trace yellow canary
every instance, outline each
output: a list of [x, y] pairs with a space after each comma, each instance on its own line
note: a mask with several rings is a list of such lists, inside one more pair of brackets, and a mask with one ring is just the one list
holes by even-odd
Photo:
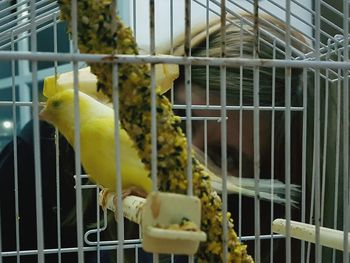
[[[107, 96], [100, 91], [97, 91], [97, 77], [90, 72], [90, 67], [86, 67], [78, 70], [78, 87], [81, 92], [79, 93], [80, 105], [81, 149], [81, 158], [83, 166], [90, 176], [90, 179], [100, 185], [115, 192], [116, 181], [115, 170], [114, 112]], [[74, 86], [73, 72], [68, 72], [53, 76], [47, 77], [44, 82], [43, 95], [49, 99], [44, 110], [40, 114], [41, 118], [57, 127], [71, 145], [74, 147], [74, 119], [73, 96], [72, 90]], [[137, 187], [148, 193], [151, 189], [151, 179], [147, 176], [148, 172], [138, 157], [136, 150], [132, 146], [132, 142], [125, 130], [120, 129], [121, 164], [121, 171], [124, 176], [123, 184], [122, 188]], [[155, 73], [157, 86], [160, 87], [160, 92], [164, 93], [172, 87], [173, 81], [179, 76], [179, 70], [178, 65], [168, 64], [157, 64]]]
[[[97, 184], [114, 191], [116, 190], [116, 181], [114, 121], [114, 110], [83, 93], [79, 91], [80, 127], [80, 139], [81, 159], [83, 167], [89, 175], [89, 178]], [[70, 144], [74, 147], [74, 94], [73, 89], [68, 89], [51, 96], [48, 100], [45, 107], [40, 113], [40, 118], [56, 126]], [[151, 191], [152, 185], [151, 179], [148, 177], [148, 173], [143, 164], [138, 157], [136, 150], [132, 146], [132, 142], [124, 129], [120, 129], [120, 146], [121, 174], [123, 175], [122, 188], [136, 187], [141, 189], [148, 193]]]

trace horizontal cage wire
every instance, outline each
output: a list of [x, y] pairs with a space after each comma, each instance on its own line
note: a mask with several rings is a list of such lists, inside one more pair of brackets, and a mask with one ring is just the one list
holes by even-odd
[[[230, 0], [94, 1], [2, 0], [0, 7], [0, 262], [314, 262], [349, 262], [349, 89], [349, 1], [293, 0]], [[123, 24], [131, 28], [133, 35], [129, 40]], [[166, 127], [170, 123], [176, 127], [171, 136]], [[148, 95], [139, 95], [140, 90], [149, 90]], [[132, 45], [134, 39], [138, 47], [137, 54]], [[117, 23], [116, 13], [124, 24]]]

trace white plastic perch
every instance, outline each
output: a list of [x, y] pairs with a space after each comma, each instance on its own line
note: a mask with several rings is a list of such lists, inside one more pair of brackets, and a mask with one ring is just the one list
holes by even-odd
[[[200, 230], [201, 210], [200, 200], [196, 197], [189, 196], [171, 193], [153, 192], [145, 199], [134, 196], [129, 196], [123, 199], [123, 208], [124, 216], [130, 220], [141, 225], [142, 231], [142, 237], [143, 249], [148, 252], [170, 254], [179, 254], [194, 255], [198, 249], [199, 241], [206, 241], [206, 233]], [[116, 211], [114, 199], [115, 199], [115, 193], [108, 193], [105, 197], [105, 207], [110, 210]], [[100, 203], [102, 196], [100, 192]]]
[[[343, 239], [344, 241], [344, 232], [342, 231], [332, 229], [323, 227], [320, 227], [320, 245], [344, 251]], [[315, 225], [303, 223], [296, 221], [290, 221], [290, 233], [291, 237], [301, 240], [307, 241], [309, 242], [316, 243], [316, 229]], [[286, 219], [275, 219], [272, 224], [272, 231], [276, 233], [282, 234], [286, 234]], [[350, 250], [350, 243], [349, 245], [349, 252]], [[349, 237], [350, 241], [350, 234]]]

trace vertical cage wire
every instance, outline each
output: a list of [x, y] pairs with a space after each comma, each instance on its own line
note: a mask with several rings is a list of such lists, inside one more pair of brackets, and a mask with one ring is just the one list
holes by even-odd
[[[17, 217], [16, 215], [19, 215], [19, 208], [18, 201], [19, 197], [18, 196], [19, 192], [18, 185], [18, 161], [17, 140], [17, 115], [15, 103], [16, 99], [16, 92], [15, 79], [14, 81], [15, 75], [15, 65], [16, 67], [15, 61], [11, 61], [12, 83], [12, 97], [13, 105], [12, 109], [13, 121], [13, 142], [14, 172], [15, 204], [15, 217]], [[15, 218], [16, 226], [16, 248], [17, 256], [16, 260], [19, 261], [20, 240], [19, 231], [19, 225], [18, 218]], [[14, 51], [14, 44], [13, 39], [14, 41], [13, 34], [12, 35], [12, 41], [11, 50]]]
[[[36, 204], [36, 213], [37, 235], [38, 262], [43, 263], [44, 261], [44, 245], [43, 212], [42, 201], [43, 203], [42, 194], [42, 187], [41, 183], [42, 179], [41, 168], [41, 161], [40, 142], [40, 132], [38, 115], [39, 111], [38, 96], [38, 82], [37, 69], [38, 65], [37, 61], [32, 61], [32, 91], [33, 105], [32, 109], [33, 117], [34, 149], [35, 171], [35, 182]], [[37, 52], [37, 42], [36, 27], [35, 23], [31, 23], [31, 52]], [[36, 11], [35, 6], [35, 2], [34, 0], [30, 2], [30, 20], [33, 21], [35, 20]]]
[[[321, 180], [321, 204], [320, 213], [321, 217], [320, 224], [322, 227], [324, 224], [324, 211], [325, 195], [326, 175], [327, 153], [327, 151], [323, 151], [322, 159], [323, 159], [322, 167]], [[328, 132], [327, 128], [328, 126], [329, 104], [329, 81], [325, 81], [325, 89], [324, 116], [324, 123], [323, 138], [324, 136], [323, 143], [323, 149], [327, 149], [328, 137], [327, 139]], [[328, 51], [326, 56], [326, 60], [329, 60], [330, 46], [330, 40], [328, 40]], [[325, 74], [326, 80], [327, 80], [329, 76], [329, 71], [327, 68]]]
[[[321, 97], [320, 88], [320, 70], [316, 68], [315, 75], [315, 111], [314, 134], [314, 146], [315, 144], [314, 152], [314, 156], [315, 162], [314, 166], [315, 180], [315, 215], [316, 237], [315, 261], [320, 262], [322, 257], [320, 245], [320, 196], [321, 192], [320, 179], [320, 140], [320, 106], [320, 101]], [[320, 60], [320, 56], [319, 52], [320, 46], [320, 38], [321, 34], [320, 27], [320, 18], [321, 6], [320, 1], [315, 1], [315, 42], [316, 56], [316, 60]]]
[[[157, 178], [157, 122], [156, 109], [157, 105], [156, 98], [156, 86], [155, 65], [151, 63], [151, 139], [152, 145], [151, 152], [152, 154], [151, 165], [152, 191], [158, 191]], [[149, 22], [150, 30], [150, 54], [154, 56], [156, 51], [155, 48], [155, 0], [150, 0], [149, 5], [149, 18], [150, 24]], [[159, 256], [157, 253], [153, 253], [153, 262], [159, 263]]]
[[[339, 81], [336, 83], [337, 87], [337, 102], [336, 117], [337, 115], [336, 124], [336, 153], [335, 174], [335, 182], [334, 193], [338, 193], [339, 191], [339, 167], [340, 159], [339, 161], [340, 151], [340, 135], [341, 125], [340, 127], [341, 119], [341, 88], [341, 82]], [[338, 217], [338, 198], [335, 198], [334, 201], [334, 215], [333, 213], [334, 219], [333, 228], [336, 229], [338, 228], [338, 223], [337, 225]], [[336, 262], [336, 251], [337, 250], [333, 249], [332, 254], [332, 262]], [[338, 50], [338, 61], [340, 58], [340, 50]], [[342, 70], [338, 69], [338, 74], [341, 75], [341, 71]]]
[[[276, 81], [276, 69], [274, 66], [272, 69], [272, 95], [271, 108], [272, 106], [271, 112], [272, 110], [271, 117], [271, 167], [274, 167], [275, 149], [274, 151], [275, 139], [275, 103], [276, 97], [275, 99]], [[274, 235], [272, 230], [271, 229], [270, 248], [270, 262], [273, 262], [274, 257], [273, 254], [274, 245], [273, 243], [274, 239]], [[271, 207], [270, 205], [271, 215], [270, 213], [271, 218], [274, 218], [274, 207], [273, 200], [271, 200]], [[273, 41], [273, 53], [272, 58], [275, 59], [276, 55], [276, 41]], [[271, 179], [273, 180], [275, 175], [274, 174], [274, 169], [271, 169]], [[271, 192], [272, 196], [274, 194], [274, 190], [272, 187]]]
[[[307, 146], [307, 113], [308, 105], [307, 100], [308, 102], [307, 83], [307, 70], [303, 68], [303, 75], [302, 79], [303, 85], [302, 83], [303, 89], [303, 101], [302, 130], [302, 169], [301, 192], [302, 193], [301, 200], [301, 222], [305, 223], [306, 221], [306, 168], [306, 164], [307, 156], [306, 152]], [[301, 241], [301, 249], [300, 262], [305, 262], [305, 241]]]
[[[291, 109], [291, 68], [285, 68], [285, 125], [285, 184], [286, 188], [285, 192], [286, 200], [285, 214], [286, 220], [286, 262], [289, 263], [291, 262], [291, 238], [290, 234], [291, 206], [290, 198], [291, 194], [290, 190], [291, 188]], [[291, 57], [291, 0], [286, 0], [286, 24], [287, 26], [285, 38], [286, 45], [285, 52], [285, 59], [290, 61]]]
[[[55, 169], [56, 175], [56, 197], [57, 225], [57, 239], [58, 259], [58, 263], [62, 263], [62, 255], [61, 251], [62, 247], [61, 232], [61, 204], [60, 199], [61, 199], [60, 176], [60, 168], [59, 170], [60, 162], [60, 153], [59, 155], [60, 149], [59, 145], [60, 141], [59, 136], [59, 132], [57, 128], [55, 128], [55, 136], [54, 134], [55, 142], [55, 155], [56, 171]], [[56, 12], [53, 16], [54, 23], [53, 28], [54, 53], [58, 53], [58, 41], [57, 22], [58, 18]], [[57, 61], [54, 61], [54, 72], [55, 80], [57, 80], [58, 76], [58, 65]]]
[[[343, 154], [343, 163], [344, 191], [343, 196], [344, 208], [343, 206], [344, 220], [343, 218], [344, 225], [343, 229], [345, 234], [344, 234], [344, 246], [343, 263], [349, 263], [349, 255], [348, 257], [349, 250], [348, 246], [349, 242], [349, 238], [347, 234], [349, 231], [350, 203], [349, 180], [348, 176], [349, 174], [349, 117], [349, 90], [348, 92], [349, 76], [348, 78], [349, 70], [344, 70], [343, 106], [343, 141], [344, 145]], [[349, 56], [348, 51], [349, 53], [349, 27], [348, 23], [349, 17], [349, 5], [348, 1], [343, 1], [343, 8], [344, 16], [343, 20], [344, 38], [344, 60], [348, 61]]]
[[[221, 109], [220, 114], [221, 146], [221, 165], [223, 182], [222, 189], [222, 211], [223, 215], [226, 215], [228, 210], [227, 203], [227, 139], [227, 113], [226, 108], [227, 104], [226, 97], [226, 87], [227, 89], [226, 80], [226, 66], [220, 66], [220, 99]], [[220, 47], [221, 49], [221, 53], [220, 57], [225, 59], [226, 55], [226, 33], [225, 29], [226, 25], [226, 0], [221, 0], [220, 21], [220, 28], [221, 26], [220, 35], [221, 43]], [[228, 223], [225, 216], [223, 216], [222, 225], [223, 231], [222, 235], [223, 243], [223, 255], [222, 259], [225, 263], [228, 259], [228, 246], [227, 248], [228, 240]]]
[[[187, 170], [186, 168], [188, 184], [187, 193], [189, 195], [193, 195], [193, 189], [192, 166], [192, 125], [191, 112], [192, 98], [191, 93], [192, 95], [191, 86], [191, 65], [185, 65], [185, 78], [186, 114], [186, 129], [187, 149], [187, 159], [188, 157], [187, 166]], [[184, 49], [186, 57], [191, 56], [191, 0], [186, 0], [185, 3], [185, 44]]]
[[[238, 163], [239, 169], [239, 181], [238, 183], [240, 187], [242, 184], [242, 147], [243, 127], [242, 129], [243, 123], [243, 66], [240, 66], [240, 73], [239, 80], [240, 78], [239, 97], [239, 149], [239, 165]], [[240, 21], [240, 46], [239, 57], [243, 57], [243, 44], [242, 40], [243, 32], [243, 22], [241, 18]], [[240, 215], [238, 225], [239, 230], [238, 230], [239, 237], [241, 240], [242, 234], [242, 218]], [[242, 195], [243, 194], [239, 193], [239, 215], [243, 214], [242, 213]]]
[[[255, 191], [256, 195], [254, 198], [254, 224], [255, 244], [254, 256], [257, 263], [261, 263], [261, 242], [260, 237], [261, 233], [260, 226], [260, 203], [258, 199], [258, 186], [260, 178], [260, 136], [259, 127], [260, 123], [259, 96], [259, 67], [255, 66], [253, 69], [253, 104], [254, 108], [253, 113], [253, 129], [254, 165], [254, 169]], [[259, 5], [257, 0], [254, 0], [254, 23], [253, 30], [255, 37], [253, 48], [253, 58], [258, 60], [260, 51], [259, 26]]]
[[[120, 146], [120, 125], [119, 120], [120, 122], [119, 113], [119, 96], [118, 85], [119, 87], [118, 68], [119, 68], [118, 64], [113, 64], [112, 72], [113, 76], [112, 83], [113, 81], [113, 98], [114, 118], [115, 126], [114, 124], [115, 134], [115, 148], [116, 158], [115, 162], [116, 168], [116, 179], [117, 201], [117, 205], [118, 237], [118, 241], [117, 262], [124, 262], [124, 248], [123, 250], [125, 236], [124, 229], [124, 216], [122, 208], [122, 178], [120, 164], [121, 166], [120, 153], [121, 153]], [[117, 31], [116, 13], [115, 13], [120, 3], [113, 1], [113, 26]]]
[[[155, 70], [155, 66], [153, 63], [151, 66], [151, 86], [152, 90], [151, 95], [151, 125], [152, 147], [152, 163], [151, 168], [153, 191], [157, 191], [158, 188], [157, 183], [157, 146], [156, 148], [157, 143], [156, 108], [156, 89]], [[150, 54], [154, 56], [156, 51], [155, 48], [155, 4], [154, 0], [151, 0], [149, 6], [150, 11], [149, 15], [150, 27]]]
[[[15, 30], [12, 31], [13, 39], [10, 41], [14, 44], [16, 43], [16, 39], [23, 39], [18, 41], [18, 49], [24, 51], [29, 51], [29, 42], [27, 37], [24, 36], [28, 33], [24, 32], [18, 35], [18, 37], [14, 38], [14, 32]], [[28, 8], [27, 4], [25, 5], [21, 5], [17, 7], [18, 13], [19, 11], [18, 18], [20, 19], [18, 22], [19, 25], [23, 24], [28, 23], [28, 15], [28, 11], [21, 12], [24, 10]], [[30, 90], [27, 84], [23, 83], [20, 87], [18, 96], [21, 101], [30, 101]], [[29, 121], [30, 119], [30, 113], [29, 109], [25, 107], [21, 107], [20, 110], [20, 117], [21, 127], [23, 128], [25, 123]], [[19, 75], [23, 75], [22, 76], [30, 74], [29, 67], [29, 63], [28, 61], [24, 61], [20, 63], [18, 63], [18, 67]]]
[[[74, 100], [74, 138], [75, 160], [75, 174], [76, 196], [76, 219], [77, 223], [76, 227], [77, 231], [78, 262], [80, 263], [84, 262], [84, 254], [83, 247], [84, 249], [83, 234], [82, 198], [81, 165], [81, 158], [80, 127], [80, 120], [79, 97], [78, 93], [79, 89], [78, 63], [73, 61], [73, 78]], [[72, 30], [72, 53], [74, 54], [78, 53], [78, 27], [77, 23], [78, 15], [77, 1], [73, 0], [71, 3]]]
[[[115, 77], [113, 80], [113, 106], [115, 110], [114, 112], [115, 118], [115, 130], [116, 146], [115, 144], [116, 150], [116, 179], [117, 177], [116, 183], [116, 187], [118, 195], [117, 196], [117, 203], [118, 227], [118, 255], [117, 260], [122, 262], [124, 257], [123, 253], [124, 231], [124, 219], [122, 207], [122, 194], [121, 196], [122, 190], [121, 188], [122, 184], [122, 180], [120, 166], [121, 163], [120, 158], [120, 137], [119, 126], [120, 128], [119, 119], [119, 103], [118, 82], [118, 78]], [[113, 76], [117, 76], [118, 68], [118, 64], [113, 64]]]

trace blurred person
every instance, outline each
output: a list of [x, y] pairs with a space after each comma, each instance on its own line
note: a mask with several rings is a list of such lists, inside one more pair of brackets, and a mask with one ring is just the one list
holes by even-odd
[[[242, 121], [240, 117], [240, 110], [231, 110], [227, 109], [227, 170], [229, 174], [238, 177], [240, 168], [242, 177], [254, 178], [253, 110], [242, 110]], [[260, 164], [260, 178], [270, 179], [273, 172], [274, 178], [284, 182], [285, 178], [284, 164], [285, 160], [284, 147], [284, 111], [274, 111], [275, 124], [274, 131], [275, 137], [272, 137], [272, 110], [259, 110]], [[252, 15], [244, 14], [242, 18], [228, 17], [226, 28], [226, 57], [242, 58], [253, 58], [256, 38], [253, 27], [254, 19]], [[191, 87], [192, 105], [220, 105], [220, 67], [191, 65]], [[259, 50], [258, 57], [262, 59], [285, 59], [284, 50], [285, 31], [286, 25], [282, 22], [269, 16], [260, 16], [258, 21], [259, 29]], [[240, 74], [240, 67], [226, 67], [226, 84], [227, 106], [240, 106], [240, 100], [243, 106], [253, 106], [253, 68], [242, 67], [242, 78]], [[285, 94], [285, 68], [275, 68], [275, 77], [271, 67], [259, 67], [259, 106], [284, 106]], [[219, 121], [208, 120], [206, 126], [206, 138], [204, 121], [192, 120], [192, 143], [204, 152], [206, 143], [206, 154], [216, 166], [221, 167], [221, 125]], [[221, 33], [220, 20], [211, 21], [208, 30], [205, 25], [193, 28], [191, 38], [191, 57], [221, 57]], [[241, 231], [243, 236], [254, 235], [254, 199], [242, 197], [242, 214], [240, 219], [238, 212], [239, 203], [238, 196], [230, 196], [228, 203], [229, 210], [233, 216], [236, 232]], [[301, 126], [301, 113], [292, 112], [291, 125], [292, 129], [291, 150], [291, 180], [293, 184], [301, 185]], [[272, 221], [276, 218], [280, 217], [284, 218], [284, 205], [274, 205], [274, 218], [271, 218], [271, 203], [262, 200], [260, 215], [261, 235], [270, 234]], [[292, 69], [291, 80], [291, 96], [292, 106], [301, 106], [302, 100], [302, 94], [301, 69]], [[184, 66], [180, 70], [180, 76], [174, 83], [173, 103], [178, 106], [186, 103]], [[307, 52], [309, 48], [303, 36], [296, 31], [292, 31], [292, 48], [294, 57]], [[193, 109], [191, 113], [192, 117], [220, 117], [220, 107], [216, 110], [202, 109]], [[269, 262], [269, 240], [262, 242], [262, 253], [264, 262]], [[174, 47], [174, 55], [184, 55], [184, 41], [182, 37]], [[280, 256], [285, 251], [281, 247], [283, 242], [276, 241], [273, 246]], [[300, 213], [299, 209], [293, 209], [293, 220], [300, 220]], [[254, 242], [247, 242], [249, 254], [254, 255]], [[239, 143], [240, 121], [242, 125], [242, 140], [241, 149]], [[185, 109], [176, 109], [177, 115], [186, 116]], [[271, 167], [271, 150], [274, 150], [274, 167]], [[272, 91], [273, 82], [275, 85], [274, 103]], [[241, 168], [239, 161], [240, 151], [242, 157]], [[279, 40], [275, 42], [275, 51], [273, 47], [275, 38]], [[241, 219], [242, 229], [238, 229], [239, 225]], [[293, 261], [297, 262], [301, 259], [297, 257]], [[186, 130], [184, 121], [182, 130]], [[207, 86], [210, 92], [207, 97]], [[240, 89], [242, 85], [242, 99]], [[272, 139], [274, 149], [271, 148]]]

